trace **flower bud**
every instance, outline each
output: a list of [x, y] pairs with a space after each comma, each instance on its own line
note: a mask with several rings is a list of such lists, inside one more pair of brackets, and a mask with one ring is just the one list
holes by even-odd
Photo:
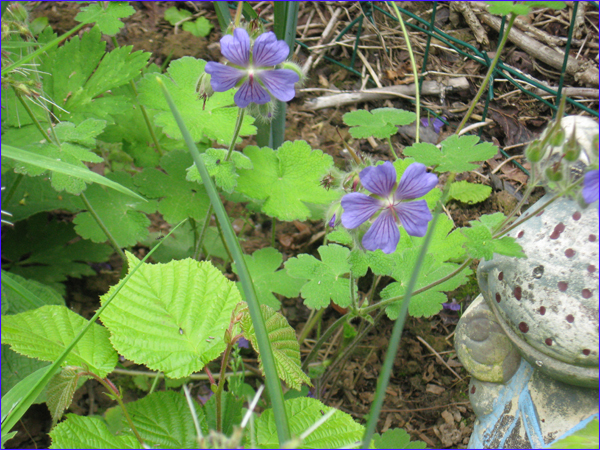
[[558, 129], [550, 136], [549, 143], [551, 146], [558, 147], [562, 145], [565, 139], [565, 132], [563, 128], [562, 127], [558, 127]]
[[225, 344], [226, 344], [228, 345], [232, 343], [232, 337], [231, 333], [229, 329], [225, 330], [224, 338]]
[[300, 79], [299, 83], [302, 83], [305, 77], [301, 67], [294, 63], [290, 61], [286, 61], [282, 63], [281, 68], [291, 70], [298, 74], [298, 75]]
[[563, 179], [563, 175], [561, 170], [560, 169], [560, 164], [558, 163], [552, 166], [547, 168], [545, 172], [546, 177], [548, 181], [554, 182], [558, 182], [562, 180]]
[[544, 157], [545, 153], [545, 148], [543, 148], [539, 140], [534, 140], [536, 141], [531, 142], [527, 148], [525, 154], [528, 160], [532, 163], [536, 163], [540, 161]]
[[274, 101], [270, 101], [261, 105], [254, 103], [250, 103], [246, 108], [247, 112], [252, 116], [258, 120], [264, 123], [270, 123], [276, 110], [276, 106]]
[[576, 139], [576, 134], [574, 129], [572, 134], [568, 141], [567, 141], [563, 147], [564, 159], [569, 162], [573, 162], [577, 161], [581, 152], [581, 148]]
[[211, 79], [211, 75], [205, 72], [200, 75], [196, 84], [196, 92], [200, 98], [206, 99], [211, 97], [214, 93], [213, 89], [212, 89], [210, 81]]
[[593, 138], [592, 143], [592, 150], [596, 157], [600, 156], [599, 155], [599, 135], [597, 135]]

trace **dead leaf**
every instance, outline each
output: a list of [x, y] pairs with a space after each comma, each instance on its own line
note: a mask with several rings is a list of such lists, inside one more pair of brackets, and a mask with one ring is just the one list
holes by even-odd
[[445, 388], [434, 384], [427, 384], [426, 389], [426, 391], [427, 393], [431, 393], [435, 395], [439, 395], [445, 392]]

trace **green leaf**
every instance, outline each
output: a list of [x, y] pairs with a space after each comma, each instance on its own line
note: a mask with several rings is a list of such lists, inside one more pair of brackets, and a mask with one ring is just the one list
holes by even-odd
[[[226, 436], [231, 436], [234, 431], [234, 427], [239, 425], [241, 423], [243, 416], [243, 410], [244, 398], [237, 398], [230, 392], [222, 392], [222, 433]], [[204, 406], [204, 410], [206, 415], [206, 420], [208, 424], [208, 429], [213, 430], [217, 430], [216, 407], [216, 396], [213, 395]]]
[[185, 179], [186, 170], [193, 162], [188, 152], [173, 151], [168, 153], [161, 158], [161, 166], [165, 172], [152, 168], [148, 168], [135, 175], [134, 182], [139, 188], [140, 192], [150, 198], [160, 198], [158, 209], [168, 223], [174, 224], [191, 217], [201, 224], [204, 222], [210, 201], [204, 187]]
[[[307, 375], [302, 372], [300, 360], [300, 351], [295, 331], [289, 324], [285, 318], [273, 309], [265, 305], [261, 305], [261, 311], [266, 325], [268, 336], [272, 349], [278, 376], [292, 389], [299, 390], [303, 383], [311, 385], [310, 380]], [[254, 349], [259, 355], [260, 370], [263, 371], [262, 359], [258, 348], [256, 336], [250, 315], [246, 304], [239, 312], [244, 313], [240, 322], [245, 338], [250, 341]]]
[[120, 19], [130, 16], [135, 13], [135, 9], [126, 2], [108, 2], [106, 3], [94, 3], [82, 8], [80, 13], [75, 18], [76, 21], [84, 23], [97, 23], [102, 33], [111, 36], [116, 35], [125, 24]]
[[526, 257], [521, 247], [514, 238], [508, 236], [497, 239], [492, 239], [492, 230], [496, 227], [503, 221], [504, 217], [503, 213], [496, 213], [492, 215], [484, 215], [480, 217], [478, 221], [470, 221], [471, 228], [461, 228], [460, 231], [466, 238], [464, 246], [469, 255], [475, 259], [485, 258], [487, 260], [491, 260], [494, 253], [515, 257]]
[[327, 241], [338, 243], [345, 246], [351, 246], [353, 242], [352, 237], [346, 228], [339, 226], [327, 235]]
[[[337, 410], [329, 419], [302, 441], [298, 448], [304, 449], [308, 448], [317, 449], [322, 448], [326, 449], [350, 447], [362, 439], [364, 432], [364, 427], [353, 420], [349, 414]], [[288, 417], [291, 434], [297, 437], [301, 435], [324, 415], [334, 408], [327, 406], [315, 399], [305, 397], [291, 399], [285, 401], [286, 412]], [[273, 410], [267, 408], [256, 421], [256, 437], [259, 448], [280, 448], [280, 444], [277, 436]]]
[[410, 436], [404, 429], [396, 428], [386, 430], [382, 435], [374, 434], [373, 441], [374, 448], [381, 449], [422, 449], [426, 448], [425, 442], [419, 441], [410, 442]]
[[[15, 315], [4, 316], [2, 322], [2, 344], [9, 344], [14, 351], [27, 356], [37, 358], [44, 361], [54, 361], [87, 323], [85, 319], [64, 306], [48, 305], [40, 308]], [[90, 332], [84, 335], [66, 359], [64, 364], [84, 367], [103, 378], [113, 370], [118, 360], [117, 354], [110, 344], [108, 330], [95, 323]]]
[[277, 151], [264, 147], [249, 146], [244, 149], [244, 154], [250, 158], [254, 166], [252, 170], [238, 169], [239, 176], [237, 192], [244, 194], [253, 199], [260, 200], [266, 200], [261, 209], [265, 214], [285, 221], [304, 220], [311, 214], [304, 202], [323, 204], [331, 203], [339, 197], [340, 193], [332, 190], [328, 191], [321, 186], [321, 180], [333, 163], [333, 158], [319, 150], [314, 150], [304, 141], [287, 141]]
[[[145, 200], [137, 194], [102, 176], [92, 171], [85, 167], [75, 165], [45, 156], [7, 145], [2, 145], [2, 157], [6, 157], [14, 160], [32, 165], [61, 174], [67, 175], [88, 182], [101, 184], [141, 200]], [[77, 184], [75, 191], [79, 186]]]
[[488, 10], [491, 14], [508, 15], [512, 13], [518, 15], [525, 15], [529, 14], [532, 8], [550, 8], [556, 10], [564, 9], [567, 5], [561, 1], [527, 1], [515, 3], [511, 1], [495, 1], [493, 2], [488, 2]]
[[471, 183], [465, 180], [461, 181], [455, 182], [450, 186], [449, 197], [450, 199], [454, 199], [464, 203], [473, 204], [481, 202], [487, 199], [491, 195], [492, 188], [489, 186]]
[[[1, 384], [3, 397], [15, 386], [31, 374], [44, 367], [49, 366], [48, 362], [38, 360], [21, 355], [13, 351], [6, 345], [2, 345], [1, 350], [1, 358], [2, 382]], [[4, 403], [2, 407], [4, 408]]]
[[67, 367], [53, 377], [49, 382], [47, 386], [47, 405], [52, 417], [52, 428], [61, 419], [64, 412], [70, 405], [81, 375], [81, 369], [74, 367]]
[[[284, 296], [290, 298], [298, 296], [300, 289], [307, 280], [293, 278], [289, 276], [286, 270], [278, 270], [282, 264], [283, 258], [281, 254], [275, 249], [271, 247], [267, 247], [254, 252], [252, 255], [244, 255], [248, 269], [252, 278], [255, 289], [259, 302], [272, 308], [278, 310], [281, 306], [280, 302], [272, 293], [276, 293]], [[233, 264], [232, 270], [237, 274], [237, 266]]]
[[[238, 179], [237, 169], [244, 169], [248, 170], [253, 169], [252, 161], [242, 153], [234, 151], [231, 153], [230, 160], [226, 162], [227, 150], [221, 149], [208, 148], [201, 156], [211, 177], [213, 177], [216, 185], [228, 193], [232, 193], [237, 184], [237, 177]], [[193, 165], [187, 169], [186, 180], [193, 181], [203, 184], [200, 175], [195, 165]]]
[[[461, 260], [465, 254], [465, 250], [463, 246], [465, 239], [464, 235], [458, 230], [452, 231], [454, 224], [446, 215], [440, 215], [427, 252], [440, 262], [444, 262], [450, 260]], [[411, 242], [411, 245], [404, 245], [405, 248], [420, 248], [423, 244], [425, 237], [410, 237], [406, 235], [401, 238], [401, 242], [399, 246], [403, 244], [404, 238], [408, 238]]]
[[[156, 125], [162, 127], [166, 134], [175, 139], [182, 139], [181, 133], [156, 80], [157, 76], [167, 86], [180, 113], [195, 142], [199, 141], [205, 136], [222, 144], [229, 145], [235, 126], [238, 107], [232, 107], [234, 93], [233, 89], [222, 93], [217, 92], [204, 102], [198, 95], [196, 90], [199, 78], [204, 72], [206, 61], [188, 57], [184, 57], [174, 61], [170, 64], [166, 75], [148, 74], [139, 82], [138, 88], [140, 104], [157, 111], [154, 120]], [[240, 131], [240, 136], [254, 135], [257, 129], [252, 125], [254, 120], [251, 116], [245, 115], [242, 127]]]
[[301, 294], [305, 301], [305, 305], [310, 308], [319, 309], [327, 307], [331, 300], [342, 308], [351, 305], [350, 288], [350, 279], [346, 276], [350, 271], [350, 265], [348, 261], [350, 249], [334, 244], [319, 247], [320, 261], [311, 255], [301, 253], [298, 257], [290, 259], [285, 263], [285, 267], [291, 277], [309, 280], [301, 289]]
[[89, 266], [88, 262], [105, 262], [113, 252], [110, 246], [102, 244], [97, 244], [84, 240], [77, 240], [77, 236], [71, 223], [59, 222], [55, 219], [49, 221], [45, 214], [39, 214], [25, 221], [16, 223], [14, 227], [4, 231], [2, 252], [7, 261], [12, 261], [5, 266], [9, 271], [29, 279], [34, 279], [57, 290], [60, 294], [64, 294], [66, 288], [60, 283], [69, 277], [78, 278], [82, 276], [95, 274], [94, 270]]
[[[208, 262], [201, 262], [188, 259], [165, 264], [144, 264], [114, 298], [100, 318], [111, 332], [111, 342], [120, 354], [139, 364], [144, 364], [152, 370], [163, 371], [169, 378], [182, 378], [202, 369], [206, 364], [219, 356], [225, 349], [224, 334], [229, 325], [233, 309], [241, 299], [234, 283], [230, 281], [217, 269]], [[130, 269], [140, 262], [133, 255], [127, 252]], [[117, 287], [113, 286], [100, 300], [103, 304]]]
[[588, 422], [586, 426], [563, 438], [559, 438], [556, 442], [550, 444], [548, 448], [555, 449], [592, 449], [599, 448], [599, 422], [598, 418], [595, 418]]
[[[156, 211], [157, 201], [146, 202], [136, 201], [123, 194], [97, 185], [89, 186], [85, 195], [97, 214], [108, 229], [120, 247], [126, 247], [134, 245], [148, 236], [148, 229], [150, 222], [145, 213], [152, 213]], [[91, 212], [80, 212], [74, 219], [75, 231], [84, 238], [99, 243], [106, 242], [108, 238], [91, 213]], [[129, 189], [134, 190], [133, 180], [131, 176], [124, 172], [113, 172], [106, 177]]]
[[1, 417], [3, 425], [5, 423], [5, 419], [12, 413], [14, 409], [24, 397], [28, 395], [31, 390], [38, 382], [41, 379], [45, 376], [50, 368], [50, 366], [46, 366], [38, 369], [34, 372], [24, 377], [7, 393], [2, 395]]
[[463, 172], [476, 169], [480, 164], [473, 164], [472, 161], [484, 161], [492, 157], [498, 152], [498, 148], [488, 142], [477, 144], [480, 139], [476, 136], [461, 136], [453, 135], [445, 139], [441, 144], [441, 151], [434, 145], [426, 143], [419, 143], [404, 149], [403, 152], [406, 156], [412, 156], [415, 160], [428, 166], [436, 166], [435, 171], [440, 173], [447, 172]]
[[55, 427], [49, 434], [52, 440], [51, 449], [71, 449], [75, 448], [84, 449], [142, 449], [141, 445], [134, 436], [128, 435], [114, 436], [109, 430], [105, 422], [98, 417], [90, 416], [78, 416], [74, 414], [68, 414], [66, 419]]
[[416, 120], [416, 114], [412, 112], [391, 108], [379, 108], [371, 111], [361, 110], [354, 111], [344, 114], [343, 121], [348, 125], [352, 127], [349, 131], [354, 138], [367, 138], [371, 136], [381, 139], [386, 139], [398, 132], [397, 126], [408, 125]]
[[192, 16], [192, 12], [185, 10], [181, 10], [174, 6], [171, 7], [164, 11], [164, 19], [174, 26], [179, 22], [187, 18]]
[[31, 309], [35, 309], [45, 305], [64, 305], [65, 302], [62, 296], [55, 290], [50, 287], [38, 282], [34, 280], [28, 280], [18, 275], [2, 270], [2, 283], [1, 300], [2, 316], [6, 315], [17, 314]]
[[209, 35], [212, 28], [214, 28], [210, 21], [204, 17], [200, 17], [193, 22], [191, 21], [185, 22], [182, 27], [185, 31], [189, 32], [195, 36], [200, 37], [205, 37]]
[[[170, 448], [189, 449], [197, 447], [196, 432], [191, 411], [183, 394], [171, 391], [155, 392], [141, 399], [127, 404], [127, 410], [138, 432], [146, 444], [153, 448]], [[203, 435], [209, 433], [205, 415], [202, 407], [194, 401], [195, 410]], [[129, 425], [123, 417], [123, 426], [127, 429]]]
[[350, 254], [348, 260], [351, 266], [351, 270], [354, 277], [358, 278], [366, 275], [368, 268], [371, 268], [372, 272], [377, 275], [390, 275], [393, 267], [393, 261], [391, 257], [385, 254], [380, 250], [366, 252], [359, 249], [353, 249]]

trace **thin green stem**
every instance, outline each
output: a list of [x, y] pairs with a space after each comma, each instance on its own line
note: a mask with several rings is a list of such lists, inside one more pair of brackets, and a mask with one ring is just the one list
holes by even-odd
[[[163, 379], [165, 377], [163, 372], [152, 372], [137, 370], [115, 368], [113, 372], [118, 374], [130, 376], [143, 376], [151, 378]], [[205, 374], [193, 374], [189, 375], [190, 380], [203, 381], [210, 381], [209, 375]], [[256, 373], [250, 370], [243, 371], [244, 377], [250, 377], [256, 375]], [[240, 374], [240, 372], [236, 373], [232, 372], [228, 372], [225, 374], [226, 378]], [[214, 374], [212, 378], [220, 379], [220, 374]]]
[[125, 254], [117, 242], [90, 203], [83, 191], [80, 195], [85, 206], [88, 211], [92, 216], [98, 225], [102, 230], [113, 247], [122, 259], [124, 263], [124, 267], [127, 267], [128, 263], [127, 258]]
[[393, 147], [393, 146], [390, 135], [389, 137], [388, 135], [387, 140], [388, 144], [390, 149], [390, 151], [394, 158], [395, 159], [396, 159], [397, 161], [398, 157]]
[[508, 39], [509, 33], [517, 16], [513, 13], [511, 13], [507, 27], [500, 44], [497, 49], [496, 54], [484, 79], [466, 114], [457, 129], [455, 134], [458, 134], [465, 126], [469, 118], [473, 112], [476, 106], [488, 84], [500, 58], [503, 49]]
[[356, 300], [354, 287], [355, 283], [354, 277], [353, 276], [351, 272], [350, 274], [349, 281], [350, 293], [352, 309], [355, 311], [359, 310], [358, 309], [358, 305]]
[[299, 345], [301, 345], [312, 330], [317, 322], [321, 319], [325, 310], [324, 308], [317, 311], [312, 310], [309, 319], [303, 328], [300, 335], [299, 340]]
[[216, 221], [216, 226], [223, 245], [225, 249], [230, 261], [233, 262], [233, 258], [223, 234], [219, 221]]
[[[148, 395], [152, 394], [155, 390], [161, 378], [160, 376], [155, 376], [150, 389], [148, 393]], [[157, 374], [160, 375], [161, 371]]]
[[3, 195], [2, 204], [2, 209], [5, 209], [12, 199], [18, 187], [24, 178], [24, 174], [18, 174], [17, 178], [15, 180], [10, 189], [4, 197]]
[[337, 329], [345, 323], [348, 319], [349, 315], [347, 314], [341, 317], [332, 324], [324, 333], [313, 347], [310, 352], [307, 356], [302, 364], [302, 370], [306, 371], [310, 362], [312, 361], [322, 346]]
[[230, 159], [232, 152], [234, 148], [240, 132], [242, 125], [245, 112], [245, 108], [238, 108], [238, 112], [235, 126], [232, 140], [231, 140], [225, 160], [226, 162]]
[[[25, 109], [37, 128], [48, 143], [52, 143], [53, 141], [47, 133], [43, 128], [31, 109], [27, 103], [17, 91], [13, 88], [14, 91], [18, 99], [22, 105]], [[50, 124], [51, 128], [53, 126]]]
[[222, 432], [222, 395], [224, 388], [226, 377], [225, 378], [226, 368], [228, 364], [229, 356], [231, 352], [233, 345], [232, 343], [228, 343], [224, 353], [221, 365], [220, 376], [219, 380], [215, 394], [216, 398], [216, 424], [217, 432]]
[[201, 231], [196, 242], [195, 250], [192, 258], [198, 260], [200, 254], [200, 250], [207, 230], [210, 222], [211, 217], [213, 212], [212, 205], [208, 206], [207, 214], [204, 221]]

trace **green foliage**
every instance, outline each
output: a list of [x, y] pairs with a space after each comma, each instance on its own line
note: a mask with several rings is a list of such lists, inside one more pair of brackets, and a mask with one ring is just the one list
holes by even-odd
[[113, 435], [109, 430], [105, 422], [98, 417], [90, 416], [80, 416], [73, 414], [68, 414], [66, 419], [58, 425], [49, 433], [52, 441], [50, 448], [53, 449], [94, 448], [99, 449], [141, 449], [142, 447], [135, 437], [129, 434], [117, 436]]
[[100, 3], [94, 3], [88, 6], [81, 8], [81, 12], [74, 19], [83, 23], [97, 23], [102, 33], [111, 36], [117, 34], [125, 24], [119, 19], [128, 17], [135, 13], [135, 9], [126, 2], [108, 2], [104, 4]]
[[396, 428], [386, 430], [382, 435], [375, 434], [373, 438], [373, 444], [375, 448], [380, 449], [424, 449], [426, 446], [425, 442], [419, 441], [410, 442], [410, 436], [404, 429]]
[[53, 377], [49, 382], [47, 386], [47, 405], [52, 417], [52, 426], [54, 426], [62, 416], [65, 410], [70, 406], [80, 378], [81, 369], [74, 367], [67, 367]]
[[377, 275], [390, 275], [393, 265], [393, 261], [391, 257], [385, 254], [379, 249], [375, 251], [371, 251], [365, 252], [358, 248], [351, 251], [348, 260], [351, 266], [351, 271], [354, 277], [357, 278], [365, 275], [370, 267], [372, 272]]
[[[230, 160], [226, 162], [227, 151], [223, 149], [208, 148], [201, 156], [208, 171], [211, 177], [213, 177], [216, 185], [228, 193], [232, 193], [237, 184], [237, 177], [238, 179], [237, 168], [249, 170], [253, 169], [252, 161], [242, 153], [234, 151], [231, 153]], [[193, 165], [187, 169], [186, 180], [193, 181], [203, 184], [200, 175], [195, 165]]]
[[135, 175], [134, 182], [142, 194], [150, 198], [159, 198], [158, 210], [168, 223], [174, 224], [190, 217], [201, 223], [204, 222], [210, 201], [204, 187], [185, 179], [186, 169], [194, 162], [188, 152], [172, 151], [163, 156], [160, 161], [163, 171], [153, 168], [147, 168]]
[[566, 4], [561, 1], [531, 1], [517, 2], [517, 3], [510, 1], [495, 1], [491, 2], [488, 2], [488, 10], [491, 14], [506, 15], [512, 14], [519, 15], [528, 15], [532, 8], [549, 8], [557, 10], [565, 8]]
[[170, 7], [165, 12], [164, 17], [171, 25], [175, 26], [183, 22], [182, 28], [194, 35], [200, 37], [204, 37], [208, 35], [214, 26], [204, 17], [200, 17], [194, 21], [192, 21], [187, 19], [192, 17], [192, 13], [186, 10], [179, 9], [175, 7]]
[[[201, 262], [188, 259], [165, 264], [143, 264], [122, 288], [100, 317], [110, 331], [112, 344], [121, 355], [139, 364], [144, 364], [151, 369], [162, 371], [171, 378], [182, 378], [202, 369], [206, 364], [219, 356], [225, 349], [224, 332], [228, 327], [234, 307], [241, 299], [235, 284], [224, 277], [222, 273], [208, 262]], [[127, 253], [130, 270], [140, 262], [132, 254]], [[101, 299], [102, 303], [106, 302], [116, 288], [114, 285]]]
[[[238, 107], [232, 107], [234, 92], [230, 90], [222, 93], [216, 93], [204, 102], [198, 95], [196, 91], [199, 78], [204, 72], [206, 61], [188, 57], [184, 57], [171, 62], [167, 71], [167, 75], [152, 73], [145, 75], [138, 85], [139, 99], [141, 104], [156, 111], [154, 121], [156, 125], [163, 128], [164, 133], [176, 139], [182, 139], [182, 135], [158, 84], [156, 80], [157, 76], [166, 85], [190, 132], [196, 143], [206, 136], [222, 144], [229, 145], [233, 134], [237, 116]], [[240, 132], [240, 137], [256, 134], [256, 128], [252, 125], [253, 121], [252, 116], [246, 115]]]
[[[272, 349], [278, 376], [291, 388], [299, 391], [303, 383], [311, 384], [309, 379], [302, 371], [300, 361], [300, 351], [299, 346], [294, 329], [290, 326], [285, 317], [278, 313], [271, 307], [264, 305], [260, 305], [262, 314], [266, 325], [268, 336]], [[244, 335], [251, 343], [254, 349], [259, 355], [260, 368], [264, 374], [262, 360], [259, 350], [256, 336], [250, 315], [246, 306], [239, 310], [243, 315], [240, 322]]]
[[445, 139], [441, 144], [441, 151], [435, 145], [427, 143], [417, 143], [410, 147], [404, 149], [403, 152], [406, 156], [412, 156], [415, 160], [428, 166], [436, 166], [435, 171], [439, 173], [448, 172], [463, 172], [476, 169], [479, 165], [471, 163], [474, 161], [484, 161], [492, 157], [498, 152], [498, 148], [492, 144], [487, 142], [478, 144], [479, 140], [478, 136], [461, 136], [453, 135]]
[[[281, 307], [280, 301], [272, 294], [275, 293], [290, 298], [298, 296], [300, 289], [306, 280], [294, 278], [290, 277], [286, 270], [278, 270], [282, 264], [283, 258], [281, 254], [274, 248], [269, 247], [258, 250], [251, 255], [244, 255], [247, 267], [253, 282], [257, 297], [260, 303], [277, 310]], [[234, 263], [232, 269], [237, 275], [237, 269]], [[240, 285], [239, 287], [243, 297], [243, 292]]]
[[[46, 305], [65, 305], [64, 299], [58, 292], [50, 287], [38, 282], [34, 280], [28, 280], [18, 275], [2, 270], [2, 279], [1, 302], [2, 316], [7, 315], [16, 314]], [[19, 290], [12, 289], [13, 286]]]
[[[222, 397], [222, 425], [221, 429], [223, 434], [230, 437], [234, 430], [234, 427], [240, 424], [242, 422], [244, 398], [237, 398], [230, 392], [223, 392]], [[209, 430], [217, 430], [216, 407], [216, 396], [213, 395], [205, 405], [204, 409]]]
[[[191, 411], [183, 394], [170, 391], [156, 392], [136, 401], [127, 403], [127, 410], [143, 441], [152, 448], [197, 448], [196, 433]], [[204, 435], [208, 433], [208, 426], [203, 408], [193, 401], [200, 428]], [[123, 427], [127, 428], [128, 424], [123, 417]]]
[[72, 224], [53, 220], [48, 220], [45, 214], [39, 214], [26, 221], [19, 222], [12, 228], [4, 231], [3, 242], [3, 257], [12, 263], [5, 265], [9, 271], [29, 279], [34, 279], [57, 290], [60, 294], [64, 294], [66, 288], [60, 283], [69, 277], [76, 278], [87, 275], [94, 275], [94, 271], [86, 262], [105, 262], [113, 251], [109, 246], [102, 244], [97, 244], [84, 240], [78, 240]]
[[[364, 427], [354, 421], [350, 415], [338, 410], [323, 424], [302, 441], [296, 448], [322, 448], [327, 449], [348, 447], [361, 440], [364, 433]], [[284, 401], [291, 434], [298, 437], [324, 415], [334, 408], [325, 405], [318, 400], [306, 397], [301, 397]], [[279, 448], [280, 444], [277, 436], [273, 409], [266, 409], [256, 421], [256, 435], [258, 448]]]
[[470, 183], [465, 180], [461, 181], [455, 182], [450, 186], [449, 199], [454, 199], [464, 203], [473, 204], [481, 202], [487, 199], [490, 195], [492, 191], [490, 186], [478, 184]]
[[493, 234], [494, 230], [505, 218], [503, 214], [499, 212], [491, 215], [483, 215], [476, 221], [470, 221], [471, 228], [461, 228], [460, 231], [466, 237], [465, 248], [470, 257], [477, 259], [484, 258], [491, 261], [494, 253], [519, 258], [526, 257], [521, 247], [514, 238], [506, 236], [505, 237], [493, 239]]
[[[53, 361], [57, 359], [67, 346], [87, 323], [85, 319], [64, 306], [48, 305], [40, 308], [9, 316], [4, 316], [2, 322], [2, 343], [10, 345], [12, 349], [18, 353], [45, 361]], [[65, 364], [85, 368], [103, 378], [114, 369], [117, 362], [117, 355], [109, 341], [109, 332], [98, 324], [94, 324], [89, 332], [84, 335], [65, 360]]]
[[38, 370], [49, 365], [48, 362], [26, 357], [15, 352], [6, 345], [2, 345], [1, 350], [1, 359], [2, 381], [1, 385], [3, 397], [15, 386], [21, 381]]
[[547, 448], [556, 449], [592, 449], [599, 448], [599, 420], [596, 418], [587, 423], [585, 427], [576, 431], [573, 433], [561, 439], [560, 438], [554, 443]]
[[244, 154], [250, 158], [254, 166], [252, 170], [238, 169], [239, 177], [236, 191], [256, 200], [266, 200], [262, 206], [262, 212], [272, 217], [287, 221], [304, 220], [311, 214], [305, 203], [328, 204], [336, 200], [341, 194], [332, 190], [328, 191], [321, 186], [321, 180], [333, 164], [333, 158], [319, 150], [314, 150], [304, 141], [287, 141], [277, 151], [264, 147], [249, 146], [244, 149]]
[[[104, 188], [98, 185], [93, 185], [88, 188], [86, 196], [96, 213], [110, 232], [120, 247], [132, 246], [147, 237], [150, 221], [144, 213], [152, 213], [156, 211], [157, 201], [146, 202], [138, 201], [117, 191]], [[106, 235], [90, 212], [81, 212], [74, 218], [75, 231], [84, 238], [98, 243], [107, 241]], [[129, 189], [135, 190], [132, 177], [124, 172], [115, 172], [106, 177]]]
[[[318, 250], [321, 260], [307, 254], [301, 254], [297, 257], [289, 259], [285, 264], [285, 268], [291, 277], [309, 280], [301, 287], [301, 294], [305, 301], [305, 305], [310, 308], [319, 309], [327, 307], [331, 299], [335, 303], [344, 308], [351, 304], [350, 291], [351, 287], [349, 277], [345, 276], [350, 272], [350, 265], [348, 261], [350, 249], [334, 244], [326, 246], [321, 246]], [[356, 289], [355, 285], [351, 288]]]
[[327, 236], [328, 241], [338, 243], [347, 246], [351, 246], [353, 242], [352, 236], [350, 234], [347, 229], [339, 225], [337, 228], [330, 232]]
[[392, 135], [395, 135], [398, 131], [397, 126], [408, 125], [416, 120], [416, 114], [412, 112], [391, 108], [379, 108], [371, 111], [361, 110], [354, 111], [344, 114], [343, 119], [345, 124], [352, 127], [348, 130], [354, 138], [367, 138], [371, 136], [381, 139], [386, 139]]
[[[464, 235], [458, 230], [453, 230], [454, 226], [453, 222], [445, 215], [440, 215], [428, 249], [428, 254], [432, 255], [437, 261], [442, 262], [450, 260], [461, 260], [465, 254], [465, 250], [463, 246], [465, 239]], [[402, 233], [399, 248], [421, 248], [426, 237], [410, 237], [406, 233]]]

